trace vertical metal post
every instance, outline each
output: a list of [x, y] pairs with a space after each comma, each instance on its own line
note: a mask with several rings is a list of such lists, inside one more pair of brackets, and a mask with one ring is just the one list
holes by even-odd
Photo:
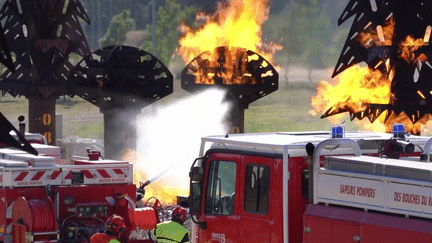
[[283, 207], [282, 211], [283, 215], [283, 241], [284, 243], [288, 243], [289, 237], [289, 232], [288, 203], [289, 192], [288, 185], [290, 177], [289, 170], [289, 155], [288, 146], [284, 146], [283, 149], [283, 174], [282, 183]]
[[46, 98], [31, 96], [27, 98], [29, 102], [29, 132], [34, 133], [39, 133], [45, 136], [49, 145], [54, 145], [56, 140], [55, 129], [56, 122], [55, 119], [55, 112], [56, 98], [52, 97]]
[[152, 55], [155, 56], [156, 56], [156, 1], [154, 0], [152, 2]]
[[137, 115], [140, 113], [140, 109], [131, 110], [127, 113], [122, 110], [124, 109], [112, 109], [104, 110], [100, 109], [104, 116], [104, 158], [109, 159], [120, 160], [124, 160], [128, 152], [132, 151], [136, 151], [137, 136], [136, 135], [137, 131], [136, 126]]
[[[153, 0], [152, 3], [152, 55], [156, 57], [156, 0]], [[152, 103], [154, 104], [151, 104], [152, 113], [155, 114], [156, 114], [157, 110], [157, 107], [156, 103]]]
[[[101, 32], [102, 34], [101, 25], [101, 18], [100, 11], [99, 0], [97, 0], [96, 3], [96, 7], [97, 11], [96, 9], [97, 17], [97, 27], [98, 25], [97, 34], [97, 40], [99, 40], [100, 37], [101, 39]], [[100, 42], [96, 42], [98, 43]]]

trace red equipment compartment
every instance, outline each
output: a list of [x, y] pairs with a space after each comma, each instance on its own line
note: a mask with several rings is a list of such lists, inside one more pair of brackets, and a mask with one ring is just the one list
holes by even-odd
[[21, 221], [28, 226], [28, 231], [35, 232], [50, 232], [56, 230], [56, 226], [54, 210], [54, 206], [50, 198], [47, 198], [27, 200], [23, 197], [19, 197], [14, 201], [14, 205], [12, 211], [12, 221], [16, 223]]
[[[0, 200], [0, 215], [8, 215], [12, 216], [12, 203], [19, 197], [24, 197], [28, 200], [44, 198], [46, 197], [46, 192], [44, 187], [36, 187], [32, 188], [12, 188], [14, 189], [6, 188], [0, 188], [0, 196], [6, 199], [6, 201]], [[8, 225], [12, 222], [12, 218], [0, 217], [0, 225]]]
[[342, 208], [331, 207], [322, 205], [310, 205], [304, 215], [303, 243], [322, 242], [330, 243], [355, 242], [369, 243], [380, 242], [404, 243], [407, 242], [432, 242], [432, 222], [424, 220], [406, 218], [402, 216], [377, 214], [372, 212], [370, 213], [359, 210]]
[[142, 208], [136, 208], [134, 212], [134, 216], [135, 222], [138, 227], [143, 230], [151, 230], [155, 228], [158, 222], [155, 211], [152, 207], [146, 207]]
[[[130, 198], [134, 198], [136, 195], [136, 186], [132, 184], [114, 185], [116, 184], [110, 184], [106, 185], [90, 185], [62, 186], [58, 187], [58, 195], [60, 199], [59, 212], [59, 218], [64, 219], [69, 216], [76, 214], [76, 212], [74, 212], [76, 205], [93, 203], [94, 204], [98, 203], [105, 204], [109, 200], [115, 202], [117, 196], [123, 195], [127, 194]], [[66, 198], [71, 198], [72, 202], [68, 205], [67, 205], [62, 201]], [[111, 209], [108, 213], [112, 213]]]

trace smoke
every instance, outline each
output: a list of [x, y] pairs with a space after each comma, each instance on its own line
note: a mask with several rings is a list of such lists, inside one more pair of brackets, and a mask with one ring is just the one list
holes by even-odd
[[156, 184], [162, 183], [164, 187], [173, 188], [178, 191], [173, 193], [187, 193], [189, 188], [189, 178], [188, 174], [193, 161], [199, 154], [199, 150], [201, 141], [201, 137], [209, 135], [225, 134], [227, 130], [224, 125], [224, 119], [230, 105], [223, 101], [225, 95], [225, 91], [215, 89], [211, 89], [187, 98], [174, 101], [168, 105], [157, 105], [155, 113], [152, 109], [138, 117], [137, 124], [137, 162], [135, 163], [134, 170], [145, 174], [147, 180], [151, 180], [155, 179]]

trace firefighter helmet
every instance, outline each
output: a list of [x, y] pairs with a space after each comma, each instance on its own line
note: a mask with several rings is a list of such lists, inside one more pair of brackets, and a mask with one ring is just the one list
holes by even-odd
[[109, 217], [106, 223], [107, 230], [112, 232], [114, 233], [119, 237], [122, 235], [126, 227], [123, 217], [120, 216], [116, 214], [113, 214], [113, 215]]
[[187, 215], [187, 211], [183, 207], [177, 206], [177, 207], [173, 209], [172, 214], [172, 218], [176, 218], [180, 220], [183, 223], [186, 219]]

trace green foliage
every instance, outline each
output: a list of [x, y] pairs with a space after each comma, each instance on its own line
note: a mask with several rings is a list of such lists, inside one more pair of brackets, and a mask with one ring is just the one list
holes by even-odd
[[90, 25], [85, 24], [83, 26], [86, 38], [92, 50], [99, 49], [99, 41], [105, 34], [108, 30], [110, 22], [114, 16], [124, 10], [129, 10], [131, 13], [131, 18], [135, 20], [137, 29], [144, 29], [147, 23], [152, 20], [145, 14], [145, 10], [151, 0], [142, 0], [138, 1], [134, 0], [80, 0], [86, 12], [90, 19], [91, 23]]
[[[179, 33], [177, 30], [178, 25], [183, 21], [188, 21], [196, 13], [197, 9], [196, 7], [186, 7], [184, 8], [174, 0], [166, 0], [165, 4], [164, 6], [160, 6], [157, 12], [156, 31], [156, 57], [160, 59], [165, 65], [168, 65], [170, 61], [173, 54], [178, 46]], [[146, 30], [148, 34], [141, 48], [145, 50], [151, 54], [153, 49], [152, 38], [151, 34], [152, 32], [152, 25], [148, 24]]]
[[123, 44], [126, 38], [126, 33], [130, 31], [135, 29], [135, 21], [130, 17], [131, 15], [130, 11], [124, 10], [119, 14], [114, 16], [110, 23], [109, 27], [107, 32], [103, 38], [99, 40], [99, 43], [100, 47], [104, 47], [114, 45], [119, 45]]
[[283, 10], [276, 14], [271, 15], [268, 21], [264, 24], [263, 29], [264, 34], [267, 38], [279, 41], [284, 49], [276, 55], [276, 59], [283, 65], [297, 64], [301, 63], [310, 68], [310, 69], [331, 67], [335, 64], [345, 40], [341, 35], [346, 36], [345, 27], [337, 27], [337, 20], [347, 2], [340, 0], [329, 0], [325, 1], [317, 0], [291, 0], [289, 4], [286, 4]]
[[290, 42], [288, 46], [288, 52], [298, 56], [299, 55], [303, 55], [303, 62], [308, 66], [312, 68], [322, 68], [323, 66], [321, 58], [324, 50], [324, 41], [329, 39], [330, 22], [328, 18], [321, 13], [321, 8], [317, 0], [299, 1], [301, 0], [292, 0], [290, 7], [290, 11], [288, 17], [289, 24], [288, 31], [292, 35], [287, 38]]

